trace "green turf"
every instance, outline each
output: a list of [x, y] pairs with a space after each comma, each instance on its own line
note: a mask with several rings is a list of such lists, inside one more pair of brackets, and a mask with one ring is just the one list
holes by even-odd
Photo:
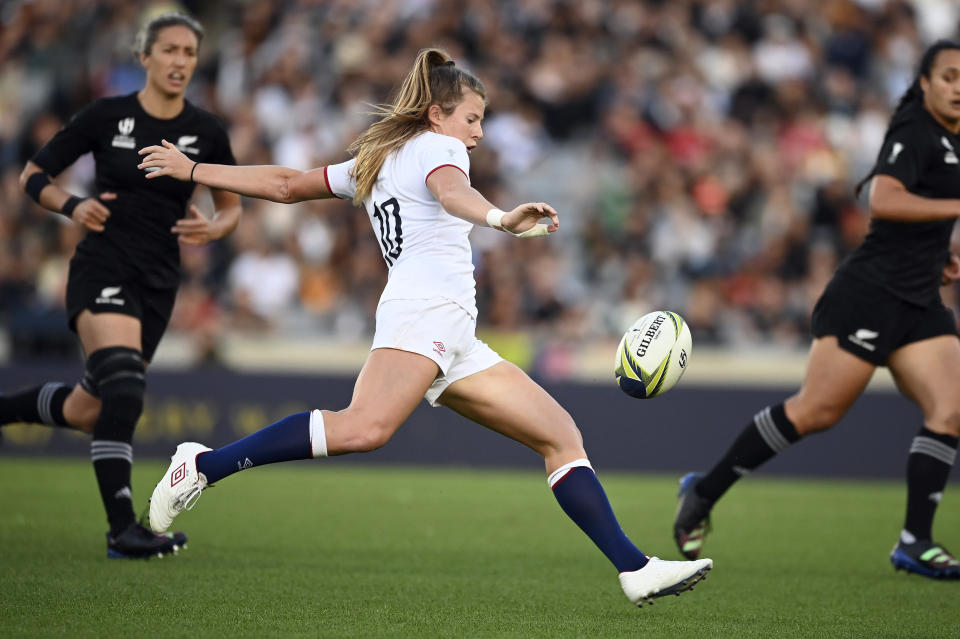
[[[905, 492], [900, 483], [783, 481], [754, 476], [731, 493], [715, 512], [715, 531], [706, 546], [716, 568], [696, 590], [637, 610], [627, 602], [607, 561], [563, 515], [539, 473], [362, 467], [333, 462], [261, 468], [232, 477], [205, 493], [197, 508], [176, 521], [191, 537], [189, 549], [177, 557], [141, 562], [105, 560], [104, 523], [90, 465], [79, 460], [0, 460], [0, 637], [229, 637], [296, 636], [371, 637], [957, 637], [959, 582], [941, 583], [894, 572], [886, 558], [899, 530]], [[676, 559], [670, 535], [676, 479], [606, 473], [601, 476], [625, 529], [646, 552]], [[936, 522], [943, 543], [960, 548], [960, 507], [949, 492]], [[157, 462], [137, 462], [134, 490], [140, 504], [163, 469]]]

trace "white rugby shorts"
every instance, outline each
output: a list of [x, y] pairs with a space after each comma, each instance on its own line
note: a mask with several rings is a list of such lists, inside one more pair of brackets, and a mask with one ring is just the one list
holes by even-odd
[[379, 348], [391, 348], [420, 354], [434, 360], [440, 368], [440, 373], [425, 394], [425, 399], [433, 406], [438, 406], [437, 400], [450, 384], [494, 365], [504, 359], [475, 336], [476, 320], [455, 302], [445, 298], [400, 300], [385, 300], [379, 304], [376, 313], [376, 328], [371, 350]]

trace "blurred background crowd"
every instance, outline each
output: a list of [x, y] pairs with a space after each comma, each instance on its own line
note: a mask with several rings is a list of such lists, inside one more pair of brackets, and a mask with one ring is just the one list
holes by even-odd
[[[921, 50], [938, 38], [957, 38], [960, 4], [952, 0], [200, 0], [170, 3], [117, 0], [2, 0], [0, 12], [0, 313], [17, 355], [33, 357], [76, 353], [62, 313], [66, 266], [80, 232], [72, 223], [33, 204], [16, 186], [25, 161], [75, 112], [94, 98], [139, 90], [144, 76], [129, 51], [139, 25], [156, 14], [179, 8], [197, 17], [208, 30], [188, 98], [226, 121], [238, 164], [271, 163], [306, 169], [345, 160], [344, 149], [369, 122], [369, 105], [386, 101], [422, 46], [442, 46], [487, 84], [489, 103], [481, 148], [471, 156], [472, 183], [504, 210], [529, 199], [549, 201], [561, 212], [561, 232], [545, 240], [520, 241], [485, 228], [472, 232], [481, 327], [487, 334], [522, 335], [540, 350], [615, 338], [639, 315], [659, 307], [678, 311], [689, 321], [698, 346], [804, 349], [810, 309], [837, 264], [864, 236], [870, 217], [852, 189], [874, 163], [891, 109], [912, 80]], [[230, 239], [182, 252], [184, 279], [170, 331], [192, 336], [201, 361], [216, 361], [221, 336], [239, 333], [337, 341], [367, 341], [386, 271], [365, 212], [339, 200], [283, 206], [245, 199], [242, 224]], [[92, 193], [92, 160], [84, 157], [58, 179], [76, 193]], [[944, 289], [945, 300], [956, 308], [954, 289]], [[210, 211], [209, 196], [198, 191], [197, 200]]]

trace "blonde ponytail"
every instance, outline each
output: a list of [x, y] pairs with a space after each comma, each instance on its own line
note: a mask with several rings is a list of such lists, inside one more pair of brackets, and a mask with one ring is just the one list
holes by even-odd
[[421, 50], [391, 103], [374, 107], [374, 114], [381, 117], [350, 145], [349, 151], [357, 156], [353, 171], [356, 184], [354, 204], [360, 204], [370, 193], [387, 156], [412, 138], [430, 128], [430, 123], [427, 115], [430, 105], [437, 104], [448, 116], [463, 99], [463, 86], [486, 99], [486, 92], [482, 83], [472, 75], [456, 67], [448, 54], [441, 49], [429, 48]]

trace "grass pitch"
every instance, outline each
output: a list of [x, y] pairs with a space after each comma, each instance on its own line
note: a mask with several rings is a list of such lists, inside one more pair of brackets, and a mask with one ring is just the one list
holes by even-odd
[[[196, 508], [175, 522], [190, 535], [190, 548], [175, 558], [135, 562], [105, 560], [105, 524], [89, 462], [78, 460], [0, 458], [0, 636], [7, 637], [308, 637], [946, 637], [958, 637], [960, 582], [942, 583], [894, 572], [887, 558], [900, 527], [905, 496], [901, 482], [778, 481], [757, 475], [742, 483], [717, 508], [707, 554], [717, 562], [708, 579], [693, 591], [637, 610], [622, 595], [613, 569], [582, 533], [564, 517], [539, 472], [363, 467], [332, 461], [260, 468], [231, 477], [206, 492]], [[601, 477], [625, 530], [647, 553], [677, 559], [670, 535], [677, 478], [603, 473]], [[960, 496], [948, 489], [936, 523], [940, 542], [960, 549]], [[137, 462], [133, 483], [138, 505], [142, 505], [165, 466], [158, 462]]]

